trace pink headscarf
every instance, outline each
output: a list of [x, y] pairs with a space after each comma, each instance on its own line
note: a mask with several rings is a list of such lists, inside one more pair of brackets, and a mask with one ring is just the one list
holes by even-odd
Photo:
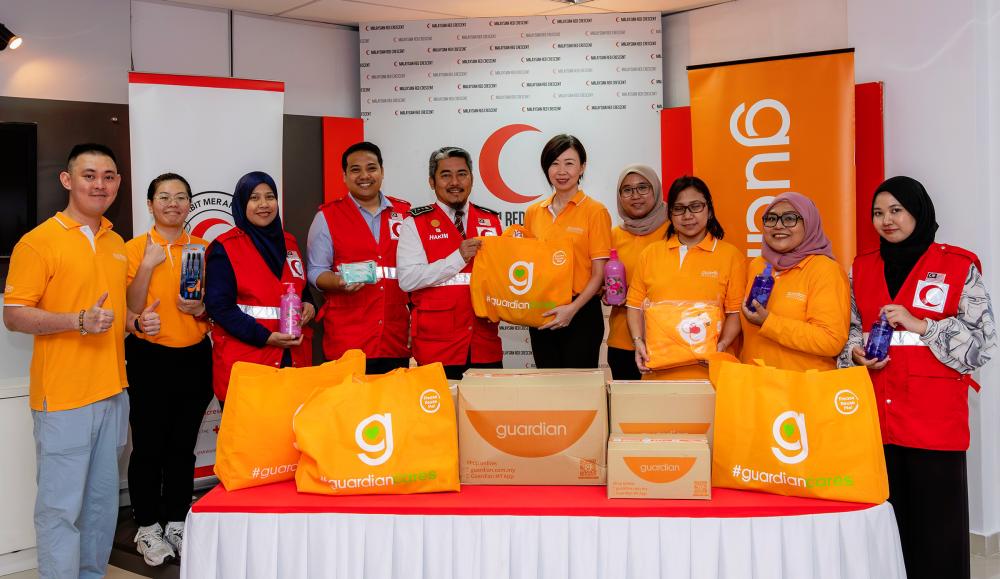
[[793, 267], [810, 255], [825, 255], [833, 260], [832, 245], [823, 230], [820, 214], [816, 206], [808, 197], [796, 192], [787, 192], [779, 195], [767, 206], [764, 212], [765, 216], [777, 204], [783, 201], [787, 201], [802, 216], [805, 235], [802, 241], [797, 247], [786, 253], [779, 253], [770, 248], [765, 241], [762, 248], [762, 255], [767, 262], [773, 264], [777, 270], [785, 270]]

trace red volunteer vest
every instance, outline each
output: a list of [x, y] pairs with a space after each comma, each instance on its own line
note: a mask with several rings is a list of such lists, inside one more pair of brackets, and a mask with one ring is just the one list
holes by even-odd
[[[474, 316], [469, 285], [473, 263], [471, 259], [459, 274], [441, 284], [411, 292], [412, 307], [412, 344], [414, 357], [421, 366], [437, 361], [445, 365], [464, 365], [471, 356], [471, 363], [493, 363], [503, 359], [503, 351], [498, 332], [498, 323]], [[447, 214], [436, 204], [411, 209], [419, 236], [429, 263], [445, 258], [459, 248], [463, 239]], [[502, 228], [498, 213], [470, 204], [468, 206], [467, 237], [500, 235]]]
[[[288, 256], [284, 265], [281, 280], [276, 279], [247, 234], [237, 228], [233, 228], [214, 240], [223, 246], [234, 270], [237, 287], [236, 304], [259, 323], [271, 331], [278, 331], [278, 312], [281, 296], [285, 291], [284, 283], [293, 283], [297, 293], [301, 293], [306, 284], [305, 269], [295, 238], [285, 231], [285, 242]], [[275, 366], [280, 366], [283, 349], [272, 346], [257, 347], [243, 342], [228, 333], [217, 323], [213, 328], [213, 390], [220, 401], [225, 399], [232, 367], [235, 362], [242, 361]], [[312, 366], [312, 328], [304, 327], [302, 343], [291, 351], [293, 367]]]
[[355, 204], [347, 194], [320, 207], [329, 229], [334, 249], [333, 270], [340, 264], [372, 260], [376, 262], [380, 278], [376, 284], [366, 285], [352, 293], [329, 292], [325, 294], [326, 300], [317, 317], [322, 320], [324, 329], [323, 348], [325, 358], [332, 361], [339, 358], [349, 349], [362, 349], [368, 358], [410, 358], [410, 351], [407, 345], [410, 318], [407, 294], [400, 290], [396, 276], [396, 253], [400, 226], [410, 207], [408, 202], [387, 196], [393, 206], [380, 213], [380, 238], [377, 243]]
[[[964, 375], [940, 363], [914, 332], [896, 331], [889, 351], [890, 361], [884, 369], [871, 372], [878, 407], [883, 443], [932, 450], [965, 450], [969, 447], [968, 401], [968, 386], [979, 387], [968, 375]], [[857, 256], [852, 267], [853, 290], [863, 329], [867, 332], [878, 318], [880, 309], [890, 303], [904, 306], [918, 319], [940, 320], [957, 315], [960, 297], [971, 264], [982, 270], [977, 256], [961, 248], [935, 243], [922, 256], [898, 292], [894, 301], [890, 299], [884, 276], [884, 265], [878, 250]]]

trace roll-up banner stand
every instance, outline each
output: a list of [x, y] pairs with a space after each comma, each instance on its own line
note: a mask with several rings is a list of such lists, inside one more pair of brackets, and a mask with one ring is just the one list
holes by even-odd
[[763, 210], [780, 192], [795, 191], [810, 197], [818, 207], [837, 260], [847, 269], [855, 254], [855, 208], [854, 49], [840, 50], [688, 67], [691, 101], [691, 124], [694, 172], [712, 188], [717, 217], [727, 230], [727, 239], [751, 257], [760, 255], [762, 238], [760, 222]]
[[[282, 179], [282, 155], [284, 83], [258, 80], [140, 73], [129, 73], [129, 104], [132, 183], [133, 233], [140, 236], [151, 228], [153, 221], [147, 207], [147, 186], [156, 176], [170, 171], [184, 176], [192, 186], [192, 205], [186, 226], [193, 235], [211, 240], [233, 226], [230, 206], [235, 185], [241, 176], [251, 171], [264, 171], [273, 177], [279, 189], [279, 212], [283, 198]], [[202, 423], [196, 447], [196, 478], [213, 476], [216, 435], [221, 416], [217, 401], [213, 399]]]

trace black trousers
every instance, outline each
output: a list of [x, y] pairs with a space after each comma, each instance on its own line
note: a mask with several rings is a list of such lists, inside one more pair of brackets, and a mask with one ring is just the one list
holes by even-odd
[[641, 380], [641, 374], [635, 362], [635, 354], [634, 350], [627, 350], [608, 346], [607, 351], [607, 360], [614, 380]]
[[366, 358], [366, 374], [371, 375], [387, 373], [399, 368], [407, 368], [409, 365], [409, 358]]
[[566, 328], [543, 330], [529, 328], [529, 335], [536, 367], [540, 369], [553, 368], [598, 368], [600, 349], [604, 336], [604, 319], [599, 296], [593, 296], [577, 313]]
[[129, 491], [135, 520], [141, 526], [148, 526], [161, 521], [184, 521], [192, 500], [195, 458], [194, 450], [203, 416], [212, 396], [212, 348], [208, 338], [193, 346], [181, 348], [167, 347], [129, 336], [125, 342], [132, 442], [132, 449], [128, 470]]
[[969, 579], [970, 573], [969, 515], [966, 455], [965, 451], [939, 451], [884, 445], [890, 492], [889, 501], [893, 506], [899, 530], [906, 571], [908, 579]]
[[503, 364], [502, 360], [488, 363], [471, 363], [471, 353], [470, 351], [470, 358], [466, 364], [456, 365], [443, 365], [447, 380], [461, 380], [463, 375], [466, 370], [471, 368], [490, 369], [499, 369], [503, 368]]

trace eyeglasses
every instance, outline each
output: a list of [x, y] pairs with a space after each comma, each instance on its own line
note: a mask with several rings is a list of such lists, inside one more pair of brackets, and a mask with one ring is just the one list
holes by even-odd
[[765, 214], [762, 218], [762, 222], [765, 227], [772, 228], [780, 221], [785, 228], [794, 228], [799, 222], [803, 220], [802, 216], [796, 213], [790, 212], [779, 215], [772, 213]]
[[190, 197], [185, 194], [180, 194], [173, 196], [166, 194], [161, 194], [154, 196], [154, 200], [164, 205], [169, 205], [172, 201], [181, 206], [190, 202]]
[[693, 214], [698, 214], [706, 210], [707, 204], [698, 200], [687, 205], [675, 205], [671, 207], [670, 211], [673, 216], [682, 216], [685, 212], [689, 211]]
[[629, 198], [636, 198], [645, 197], [651, 194], [652, 188], [650, 185], [644, 183], [631, 187], [623, 187], [619, 192], [622, 197]]

